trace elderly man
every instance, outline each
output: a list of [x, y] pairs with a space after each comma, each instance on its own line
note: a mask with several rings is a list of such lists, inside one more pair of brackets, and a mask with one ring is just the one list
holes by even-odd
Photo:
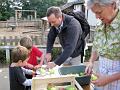
[[99, 86], [99, 89], [97, 90], [120, 90], [120, 55], [120, 13], [118, 7], [118, 1], [116, 0], [87, 0], [86, 2], [87, 8], [92, 10], [95, 14], [97, 19], [98, 17], [102, 22], [102, 24], [100, 26], [96, 27], [96, 30], [94, 38], [93, 47], [91, 55], [89, 62], [89, 65], [87, 67], [85, 72], [91, 75], [94, 62], [98, 57], [99, 55], [99, 74], [97, 74], [98, 78], [97, 80], [91, 82], [96, 85], [94, 86]]
[[[56, 66], [56, 65], [60, 65], [62, 64], [67, 65], [65, 64], [70, 65], [80, 65], [81, 61], [80, 60], [80, 52], [81, 54], [80, 46], [81, 44], [80, 43], [82, 31], [80, 23], [73, 17], [62, 13], [59, 7], [51, 6], [53, 7], [48, 8], [47, 13], [48, 22], [50, 23], [51, 27], [51, 28], [48, 35], [47, 46], [47, 51], [46, 58], [49, 63], [48, 64], [47, 68], [52, 68]], [[60, 43], [63, 49], [63, 51], [60, 56], [56, 57], [58, 58], [52, 62], [49, 62], [51, 59], [51, 53], [55, 39], [58, 35], [60, 42]]]

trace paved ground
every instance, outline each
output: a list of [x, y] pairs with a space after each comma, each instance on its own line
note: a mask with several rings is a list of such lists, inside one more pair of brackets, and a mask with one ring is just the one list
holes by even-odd
[[9, 73], [8, 75], [9, 71], [8, 73], [8, 68], [0, 68], [0, 90], [10, 90], [9, 87]]

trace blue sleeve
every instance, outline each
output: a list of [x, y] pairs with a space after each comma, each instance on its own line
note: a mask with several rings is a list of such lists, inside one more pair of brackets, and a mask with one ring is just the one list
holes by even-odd
[[51, 27], [51, 28], [48, 34], [47, 43], [47, 53], [51, 53], [52, 51], [53, 45], [58, 33], [56, 31], [54, 27]]

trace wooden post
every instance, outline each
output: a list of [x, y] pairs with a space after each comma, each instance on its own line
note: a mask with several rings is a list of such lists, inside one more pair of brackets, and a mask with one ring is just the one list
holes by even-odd
[[37, 15], [36, 9], [34, 12], [34, 17], [36, 21]]
[[18, 45], [19, 41], [19, 40], [17, 36], [15, 36], [15, 45]]
[[17, 22], [18, 16], [18, 14], [17, 16], [18, 12], [19, 11], [15, 10], [15, 20], [16, 26], [18, 26]]
[[7, 40], [5, 36], [3, 38], [4, 42], [4, 46], [8, 45], [7, 44]]
[[42, 31], [41, 36], [42, 39], [41, 42], [43, 45], [45, 41], [45, 35], [44, 34], [46, 29], [47, 23], [47, 21], [42, 20], [42, 26], [41, 33]]
[[13, 40], [12, 36], [8, 37], [11, 39], [9, 40], [10, 42], [11, 47], [13, 44]]
[[35, 43], [36, 45], [40, 45], [40, 40], [41, 42], [40, 36], [35, 36]]

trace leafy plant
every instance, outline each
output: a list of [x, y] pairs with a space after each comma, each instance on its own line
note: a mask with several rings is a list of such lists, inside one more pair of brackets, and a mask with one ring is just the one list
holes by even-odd
[[57, 47], [53, 48], [52, 53], [52, 60], [55, 60], [56, 59], [59, 54], [60, 56], [61, 51], [61, 48], [59, 47], [55, 48]]
[[91, 55], [92, 46], [89, 46], [87, 50], [85, 52], [85, 61], [86, 63], [89, 59]]
[[0, 49], [0, 63], [3, 64], [8, 63], [6, 61], [6, 57], [5, 50], [1, 49]]
[[36, 10], [37, 12], [37, 17], [39, 17], [40, 18], [45, 16], [46, 14], [47, 8], [49, 8], [51, 6], [60, 6], [66, 3], [68, 1], [66, 0], [29, 0], [29, 3], [28, 0], [22, 0], [20, 1], [24, 4], [23, 5], [22, 9], [25, 10], [29, 9], [30, 10]]

